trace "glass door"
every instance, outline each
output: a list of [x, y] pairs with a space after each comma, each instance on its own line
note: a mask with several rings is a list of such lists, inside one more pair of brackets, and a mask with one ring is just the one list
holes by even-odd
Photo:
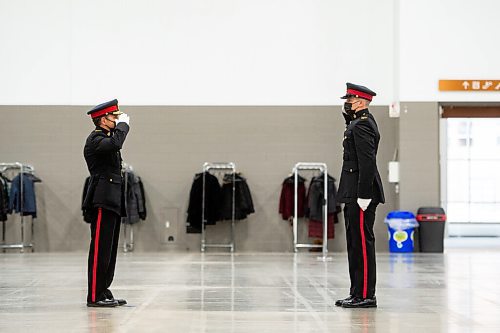
[[442, 175], [446, 178], [442, 186], [444, 191], [443, 204], [446, 208], [449, 224], [448, 233], [452, 236], [470, 236], [500, 236], [500, 118], [444, 118], [446, 138], [444, 138], [446, 145], [442, 160]]

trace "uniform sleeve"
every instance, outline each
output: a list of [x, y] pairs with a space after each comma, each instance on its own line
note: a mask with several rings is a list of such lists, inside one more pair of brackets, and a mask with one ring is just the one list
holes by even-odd
[[358, 193], [358, 198], [371, 199], [373, 194], [373, 185], [376, 169], [376, 154], [375, 139], [376, 137], [374, 129], [370, 126], [369, 122], [365, 120], [360, 120], [356, 125], [353, 130], [355, 145], [358, 161], [359, 172]]
[[116, 127], [112, 135], [110, 136], [100, 135], [96, 135], [92, 140], [93, 143], [98, 153], [103, 152], [109, 152], [118, 151], [121, 149], [129, 130], [129, 126], [125, 123], [119, 123]]

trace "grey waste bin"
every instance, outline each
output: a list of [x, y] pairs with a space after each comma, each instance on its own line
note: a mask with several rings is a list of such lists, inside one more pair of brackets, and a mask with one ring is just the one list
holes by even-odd
[[418, 209], [416, 218], [419, 223], [419, 240], [420, 252], [429, 252], [442, 253], [444, 248], [443, 244], [444, 240], [444, 235], [446, 216], [444, 209], [440, 207], [422, 207]]

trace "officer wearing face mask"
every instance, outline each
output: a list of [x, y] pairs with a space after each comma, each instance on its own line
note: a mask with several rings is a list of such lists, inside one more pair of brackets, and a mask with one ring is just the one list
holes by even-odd
[[376, 273], [375, 242], [373, 229], [377, 204], [385, 202], [382, 184], [376, 163], [376, 159], [380, 137], [376, 121], [368, 109], [369, 105], [376, 93], [364, 86], [347, 83], [347, 94], [341, 98], [347, 100], [344, 104], [343, 113], [346, 123], [343, 142], [343, 164], [337, 196], [337, 200], [345, 204], [344, 211], [350, 280], [351, 284], [349, 297], [339, 300], [334, 304], [347, 308], [359, 308], [376, 307], [377, 303], [375, 295]]
[[120, 227], [121, 217], [125, 216], [124, 197], [122, 186], [121, 165], [122, 161], [120, 151], [129, 130], [129, 116], [119, 111], [117, 99], [96, 106], [88, 112], [93, 122], [96, 127], [87, 138], [84, 149], [84, 155], [90, 175], [90, 183], [83, 202], [83, 212], [91, 223], [91, 240], [88, 261], [88, 283], [87, 306], [92, 307], [113, 307], [126, 304], [124, 299], [115, 299], [109, 288], [113, 280], [115, 268]]

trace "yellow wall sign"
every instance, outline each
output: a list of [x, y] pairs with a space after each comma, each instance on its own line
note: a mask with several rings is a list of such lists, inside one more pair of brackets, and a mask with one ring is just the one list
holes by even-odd
[[439, 80], [439, 91], [500, 91], [500, 80]]

